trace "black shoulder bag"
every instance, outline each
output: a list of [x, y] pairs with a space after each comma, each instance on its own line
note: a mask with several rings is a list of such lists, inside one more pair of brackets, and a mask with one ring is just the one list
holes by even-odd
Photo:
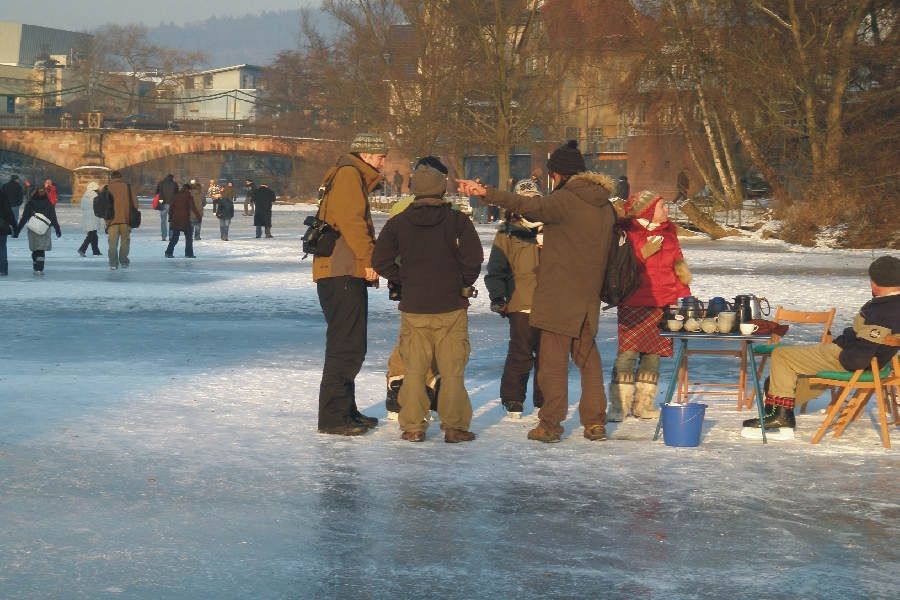
[[320, 219], [329, 196], [333, 181], [341, 167], [339, 167], [325, 185], [320, 205], [316, 215], [307, 217], [304, 222], [308, 229], [302, 238], [303, 260], [309, 255], [324, 257], [329, 257], [333, 254], [337, 239], [341, 236], [340, 232], [328, 224], [324, 219]]

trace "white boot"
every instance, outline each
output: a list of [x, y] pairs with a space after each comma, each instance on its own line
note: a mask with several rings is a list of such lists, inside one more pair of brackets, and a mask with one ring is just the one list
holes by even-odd
[[643, 419], [657, 419], [660, 415], [660, 411], [655, 407], [654, 402], [658, 386], [658, 374], [639, 371], [635, 388], [633, 412], [635, 417]]
[[610, 384], [609, 388], [607, 422], [622, 422], [631, 412], [631, 407], [633, 403], [635, 394], [635, 384], [631, 381], [617, 381], [617, 375], [613, 373], [613, 380]]

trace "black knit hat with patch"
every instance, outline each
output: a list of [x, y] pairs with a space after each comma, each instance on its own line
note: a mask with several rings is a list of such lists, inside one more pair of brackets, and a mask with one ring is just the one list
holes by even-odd
[[881, 287], [900, 287], [900, 259], [890, 256], [882, 256], [872, 262], [868, 270], [869, 277], [875, 284]]
[[551, 171], [564, 176], [570, 176], [587, 171], [583, 156], [579, 149], [577, 140], [570, 140], [564, 145], [554, 150], [547, 162], [547, 168]]

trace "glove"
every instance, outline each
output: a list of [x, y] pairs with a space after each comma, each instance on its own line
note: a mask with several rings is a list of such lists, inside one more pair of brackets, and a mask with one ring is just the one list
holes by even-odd
[[645, 260], [656, 253], [661, 250], [662, 244], [662, 239], [658, 237], [650, 239], [649, 237], [646, 244], [642, 247], [640, 251], [642, 256]]
[[506, 318], [508, 315], [508, 308], [507, 303], [505, 299], [501, 297], [491, 300], [490, 309], [491, 311], [499, 314], [502, 318]]
[[61, 238], [61, 233], [57, 233], [56, 238], [59, 239]]

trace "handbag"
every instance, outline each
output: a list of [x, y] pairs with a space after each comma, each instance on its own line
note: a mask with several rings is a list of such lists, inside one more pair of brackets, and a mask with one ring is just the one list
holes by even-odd
[[42, 235], [47, 232], [51, 224], [49, 219], [43, 215], [36, 212], [26, 223], [26, 227], [37, 235]]
[[159, 210], [159, 202], [160, 198], [158, 192], [154, 197], [152, 201], [152, 209], [157, 210]]
[[131, 204], [130, 206], [129, 226], [133, 229], [139, 228], [141, 223], [141, 212]]

